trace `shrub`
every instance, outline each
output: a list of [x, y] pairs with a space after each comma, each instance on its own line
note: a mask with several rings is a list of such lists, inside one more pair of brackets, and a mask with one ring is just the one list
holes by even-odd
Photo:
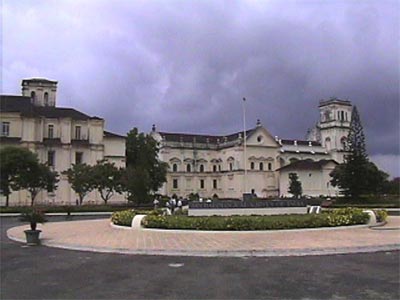
[[22, 214], [21, 212], [20, 221], [25, 222], [29, 222], [31, 227], [31, 230], [36, 230], [37, 224], [38, 223], [43, 223], [47, 222], [47, 220], [45, 214], [41, 210], [36, 208], [32, 208], [32, 209], [25, 210]]
[[218, 216], [196, 217], [180, 216], [176, 215], [170, 216], [147, 216], [142, 220], [142, 225], [148, 228], [179, 229], [206, 230], [260, 230], [283, 229], [308, 228], [326, 227], [361, 224], [366, 224], [369, 218], [368, 214], [364, 213], [359, 209], [347, 208], [332, 211], [322, 214], [286, 215], [260, 216], [256, 215], [248, 216]]
[[347, 207], [348, 208], [343, 208], [335, 209], [329, 212], [327, 215], [328, 222], [330, 226], [339, 226], [348, 225], [363, 224], [367, 223], [369, 219], [369, 215], [366, 213], [364, 213], [362, 209], [357, 208]]
[[158, 216], [163, 215], [163, 209], [149, 210], [134, 210], [130, 209], [130, 210], [119, 211], [113, 212], [112, 217], [111, 215], [111, 220], [113, 224], [122, 226], [126, 226], [130, 227], [132, 223], [132, 221], [135, 216], [135, 215], [142, 214], [154, 216]]
[[386, 219], [388, 215], [387, 211], [385, 210], [373, 210], [375, 214], [377, 222], [382, 222], [386, 221]]
[[121, 211], [113, 212], [111, 219], [111, 220], [115, 225], [126, 226], [130, 227], [133, 219], [136, 214], [136, 211], [132, 210], [123, 210], [125, 211]]

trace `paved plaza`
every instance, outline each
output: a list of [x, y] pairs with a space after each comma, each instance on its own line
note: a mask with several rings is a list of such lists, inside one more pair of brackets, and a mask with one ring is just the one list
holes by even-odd
[[[28, 247], [23, 244], [11, 240], [6, 237], [6, 230], [22, 224], [15, 218], [0, 218], [1, 224], [1, 280], [0, 299], [7, 299], [337, 299], [360, 299], [366, 300], [389, 299], [399, 299], [399, 251], [390, 251], [367, 253], [303, 256], [267, 257], [210, 257], [143, 255], [129, 255], [65, 250], [52, 247]], [[65, 221], [65, 217], [50, 217], [44, 228], [46, 231], [61, 221], [60, 225]], [[81, 221], [70, 221], [70, 225], [82, 223]], [[87, 219], [91, 217], [74, 217], [73, 219]], [[71, 230], [68, 235], [80, 234]], [[92, 221], [93, 225], [102, 223]]]
[[[386, 225], [372, 228], [365, 225], [346, 227], [313, 229], [262, 231], [233, 232], [169, 230], [147, 229], [132, 229], [112, 226], [109, 219], [48, 223], [42, 226], [42, 245], [70, 249], [103, 252], [128, 253], [132, 254], [204, 256], [276, 256], [351, 253], [396, 250], [400, 249], [400, 216], [390, 216]], [[8, 230], [7, 235], [12, 239], [18, 241], [25, 241], [24, 231], [29, 226], [18, 226]]]

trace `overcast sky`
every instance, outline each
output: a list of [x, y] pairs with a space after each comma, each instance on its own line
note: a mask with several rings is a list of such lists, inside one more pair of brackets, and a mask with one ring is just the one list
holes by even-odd
[[79, 1], [2, 0], [2, 94], [20, 94], [21, 78], [44, 77], [58, 81], [58, 106], [73, 107], [88, 114], [105, 117], [107, 129], [123, 134], [135, 127], [148, 132], [154, 122], [161, 131], [218, 134], [227, 134], [242, 130], [242, 98], [247, 97], [247, 127], [254, 127], [258, 117], [272, 135], [290, 139], [303, 139], [308, 128], [313, 126], [318, 119], [318, 100], [333, 97], [351, 100], [358, 107], [365, 132], [369, 154], [378, 165], [393, 176], [399, 176], [399, 37], [400, 1], [374, 1], [216, 1], [193, 0], [177, 1], [116, 1], [85, 0]]

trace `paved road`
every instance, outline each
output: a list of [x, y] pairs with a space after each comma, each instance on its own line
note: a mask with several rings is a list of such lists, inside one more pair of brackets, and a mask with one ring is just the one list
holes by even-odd
[[[400, 299], [399, 282], [399, 251], [375, 253], [300, 257], [244, 258], [208, 258], [149, 256], [110, 254], [73, 251], [44, 247], [28, 247], [11, 241], [6, 238], [5, 231], [12, 226], [21, 225], [13, 218], [1, 218], [1, 299], [337, 299]], [[52, 220], [64, 220], [64, 218], [52, 218]]]

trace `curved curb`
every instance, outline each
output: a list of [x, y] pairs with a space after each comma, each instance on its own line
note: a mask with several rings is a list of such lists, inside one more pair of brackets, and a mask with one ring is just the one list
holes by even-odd
[[[41, 240], [41, 245], [55, 248], [59, 248], [69, 250], [83, 251], [103, 253], [125, 254], [136, 255], [152, 255], [175, 256], [209, 257], [271, 257], [294, 256], [334, 255], [338, 254], [361, 253], [368, 253], [386, 251], [393, 251], [400, 250], [400, 244], [392, 244], [375, 246], [355, 247], [319, 248], [289, 249], [261, 250], [242, 250], [230, 251], [226, 250], [210, 251], [201, 251], [173, 250], [155, 249], [151, 250], [143, 249], [132, 250], [123, 248], [91, 247], [76, 245], [54, 243], [43, 240]], [[7, 237], [11, 240], [25, 244], [25, 240], [9, 235], [7, 230]]]
[[220, 234], [224, 233], [243, 234], [262, 233], [282, 232], [295, 232], [318, 231], [341, 230], [347, 229], [360, 228], [367, 228], [371, 226], [367, 224], [363, 224], [361, 225], [352, 225], [346, 226], [326, 227], [307, 228], [289, 229], [282, 229], [260, 230], [253, 230], [247, 231], [243, 230], [221, 230], [217, 231], [207, 230], [197, 230], [175, 229], [148, 228], [143, 227], [142, 230], [145, 231], [166, 232], [177, 233], [192, 233], [194, 234], [199, 233]]
[[127, 226], [118, 225], [114, 224], [111, 220], [110, 222], [110, 227], [117, 229], [128, 230], [132, 230], [132, 228]]

